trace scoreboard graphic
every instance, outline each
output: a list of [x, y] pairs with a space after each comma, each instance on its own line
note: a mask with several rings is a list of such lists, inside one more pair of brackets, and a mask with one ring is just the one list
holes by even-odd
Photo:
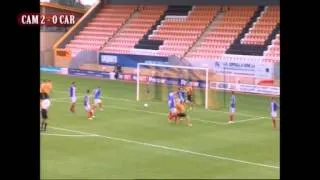
[[18, 16], [18, 22], [20, 25], [27, 26], [34, 25], [57, 26], [70, 26], [74, 25], [76, 21], [76, 17], [74, 14], [70, 13], [48, 13], [44, 14], [38, 13], [23, 13]]

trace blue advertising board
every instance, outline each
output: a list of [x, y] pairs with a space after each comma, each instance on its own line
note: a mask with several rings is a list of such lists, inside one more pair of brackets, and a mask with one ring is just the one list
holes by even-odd
[[68, 73], [68, 68], [57, 67], [53, 66], [40, 66], [40, 70], [41, 72], [52, 73], [56, 74], [67, 75]]
[[[68, 74], [71, 75], [76, 76], [95, 77], [101, 78], [112, 79], [112, 78], [109, 72], [94, 71], [88, 70], [75, 69], [69, 68], [68, 70]], [[148, 77], [151, 79], [147, 80], [151, 83], [160, 84], [172, 85], [176, 85], [180, 86], [181, 85], [185, 85], [188, 81], [177, 78], [172, 78], [153, 76], [155, 77]], [[136, 75], [130, 74], [121, 74], [119, 77], [119, 79], [131, 81], [135, 81], [136, 79]], [[191, 81], [192, 86], [202, 88], [206, 87], [205, 86], [205, 81], [199, 80], [201, 81]], [[182, 81], [185, 81], [183, 84]]]
[[48, 66], [41, 66], [40, 69], [41, 72], [58, 73], [62, 70], [61, 69], [60, 67]]
[[[210, 89], [225, 90], [229, 90], [241, 92], [251, 93], [255, 93], [269, 95], [280, 95], [280, 87], [264, 86], [260, 86], [248, 84], [240, 84], [220, 82], [210, 82], [209, 87]], [[154, 76], [155, 77], [145, 76], [140, 76], [141, 82], [146, 83], [156, 84], [175, 85], [179, 86], [180, 85], [184, 85], [188, 82], [191, 86], [201, 88], [205, 88], [207, 83], [203, 80], [193, 81], [188, 81], [183, 79], [177, 78], [173, 78]], [[112, 73], [106, 72], [86, 70], [74, 69], [68, 69], [68, 74], [75, 76], [96, 77], [110, 79], [114, 79]], [[120, 74], [118, 79], [130, 81], [136, 81], [137, 78], [135, 74]]]
[[110, 78], [110, 74], [108, 72], [94, 71], [89, 70], [73, 69], [69, 68], [68, 70], [68, 74], [70, 75], [79, 76], [84, 76], [93, 77], [104, 78], [108, 78], [108, 79]]
[[119, 65], [123, 67], [137, 67], [137, 64], [140, 63], [161, 64], [168, 64], [168, 57], [149, 56], [141, 55], [137, 55], [121, 54], [103, 53], [99, 53], [99, 64], [104, 65], [109, 65], [113, 66], [115, 65]]

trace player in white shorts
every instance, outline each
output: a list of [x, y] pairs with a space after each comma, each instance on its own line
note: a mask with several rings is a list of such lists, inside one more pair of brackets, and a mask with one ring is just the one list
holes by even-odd
[[84, 97], [84, 108], [88, 114], [88, 120], [92, 120], [93, 117], [94, 119], [94, 115], [93, 115], [94, 113], [92, 108], [91, 108], [89, 95], [90, 91], [91, 90], [87, 90], [87, 92], [85, 96]]
[[277, 112], [279, 108], [279, 106], [275, 101], [273, 96], [271, 99], [270, 107], [271, 111], [271, 115], [272, 119], [273, 128], [276, 129], [276, 124]]
[[69, 95], [71, 102], [70, 111], [73, 113], [75, 113], [75, 107], [77, 99], [76, 96], [76, 91], [75, 82], [72, 82], [72, 83], [69, 89]]
[[40, 101], [41, 113], [41, 120], [42, 118], [40, 130], [42, 131], [46, 131], [47, 125], [48, 114], [48, 110], [51, 104], [50, 100], [49, 99], [48, 95], [44, 95], [41, 99]]
[[229, 120], [229, 124], [232, 123], [234, 123], [234, 117], [236, 109], [236, 100], [233, 90], [232, 93], [230, 100], [230, 105]]
[[98, 87], [98, 88], [94, 90], [94, 111], [98, 106], [101, 112], [102, 110], [103, 112], [102, 104], [101, 95], [102, 97], [102, 92], [100, 87]]
[[180, 87], [177, 93], [178, 96], [180, 101], [178, 102], [182, 103], [186, 103], [187, 101], [187, 97], [186, 92], [183, 87]]
[[174, 94], [175, 96], [175, 92], [170, 92], [168, 96], [168, 105], [169, 109], [168, 120], [170, 122], [174, 120], [174, 122], [177, 118], [176, 114], [177, 116], [176, 104]]

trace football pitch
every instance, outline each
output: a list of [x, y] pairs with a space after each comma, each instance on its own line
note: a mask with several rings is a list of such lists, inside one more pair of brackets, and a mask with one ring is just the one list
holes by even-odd
[[[48, 131], [41, 134], [41, 179], [172, 179], [226, 178], [257, 179], [279, 179], [280, 139], [279, 130], [273, 130], [269, 110], [269, 98], [251, 95], [236, 95], [237, 100], [236, 123], [228, 125], [228, 107], [209, 111], [199, 107], [194, 108], [190, 113], [190, 118], [194, 124], [191, 128], [184, 125], [168, 124], [167, 119], [168, 108], [166, 102], [153, 101], [148, 103], [150, 107], [143, 107], [144, 102], [136, 102], [136, 87], [134, 83], [73, 77], [43, 73], [40, 79], [50, 79], [53, 83], [53, 92], [51, 96], [51, 106], [49, 110]], [[83, 97], [87, 89], [93, 90], [96, 86], [101, 86], [104, 106], [104, 111], [97, 111], [95, 120], [87, 121], [87, 115], [83, 106]], [[76, 115], [69, 112], [70, 101], [68, 97], [68, 89], [72, 81], [76, 81], [78, 101], [76, 108]], [[229, 97], [227, 93], [226, 97], [228, 105]]]

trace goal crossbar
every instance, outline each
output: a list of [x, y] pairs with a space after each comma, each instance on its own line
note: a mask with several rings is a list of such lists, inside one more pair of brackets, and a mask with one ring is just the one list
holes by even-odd
[[209, 68], [200, 67], [188, 66], [180, 66], [170, 65], [156, 64], [142, 63], [138, 63], [137, 66], [137, 77], [136, 79], [137, 83], [137, 87], [136, 91], [137, 101], [139, 101], [140, 97], [139, 98], [140, 92], [139, 94], [140, 88], [140, 67], [143, 66], [157, 67], [172, 68], [186, 69], [193, 70], [204, 70], [206, 73], [206, 77], [205, 98], [205, 108], [208, 109], [208, 99], [209, 81]]

